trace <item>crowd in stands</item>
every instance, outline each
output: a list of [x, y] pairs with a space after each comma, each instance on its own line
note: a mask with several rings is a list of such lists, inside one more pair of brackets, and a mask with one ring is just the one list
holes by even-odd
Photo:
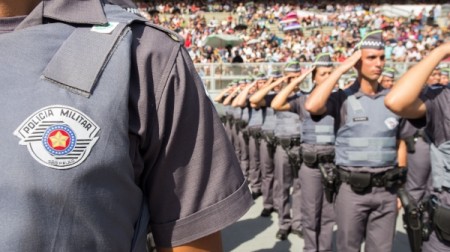
[[[372, 30], [383, 29], [386, 41], [386, 60], [397, 62], [418, 62], [432, 50], [443, 42], [448, 36], [450, 25], [450, 15], [445, 19], [446, 24], [439, 26], [437, 20], [442, 16], [440, 4], [436, 4], [430, 9], [423, 9], [406, 17], [388, 17], [381, 14], [379, 5], [365, 5], [361, 3], [349, 4], [331, 3], [324, 5], [319, 5], [312, 1], [301, 4], [283, 3], [272, 1], [239, 2], [222, 0], [224, 1], [193, 1], [170, 3], [166, 1], [153, 1], [149, 3], [137, 3], [141, 10], [145, 10], [148, 18], [155, 23], [176, 31], [185, 39], [185, 45], [195, 63], [224, 62], [286, 62], [290, 60], [307, 61], [313, 61], [318, 53], [327, 52], [332, 54], [336, 62], [341, 62], [351, 55], [361, 38]], [[240, 37], [243, 42], [239, 45], [233, 47], [217, 48], [210, 46], [204, 46], [207, 37], [213, 34], [227, 34]], [[226, 18], [218, 21], [214, 16], [208, 20], [204, 17], [207, 12], [224, 12]]]

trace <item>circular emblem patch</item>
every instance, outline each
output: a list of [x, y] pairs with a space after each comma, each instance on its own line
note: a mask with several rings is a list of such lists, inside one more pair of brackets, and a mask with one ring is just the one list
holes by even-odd
[[71, 107], [59, 105], [55, 105], [43, 108], [32, 115], [23, 122], [16, 130], [13, 134], [21, 138], [19, 145], [26, 145], [33, 158], [43, 165], [56, 169], [67, 169], [72, 168], [82, 163], [88, 156], [92, 148], [98, 139], [97, 135], [99, 128], [88, 116], [76, 109]]
[[49, 127], [43, 135], [42, 142], [47, 151], [54, 155], [59, 155], [59, 156], [68, 154], [72, 151], [76, 143], [76, 138], [74, 132], [68, 126], [64, 125], [55, 125], [50, 127]]
[[386, 125], [388, 129], [392, 130], [396, 128], [399, 123], [397, 119], [393, 117], [390, 117], [385, 120], [385, 125]]

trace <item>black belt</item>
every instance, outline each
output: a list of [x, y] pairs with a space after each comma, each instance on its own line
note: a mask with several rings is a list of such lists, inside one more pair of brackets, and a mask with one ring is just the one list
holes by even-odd
[[335, 163], [334, 162], [335, 154], [333, 153], [321, 154], [314, 151], [308, 151], [307, 148], [303, 147], [301, 151], [301, 155], [304, 163], [305, 163], [305, 165], [311, 168], [319, 168], [317, 164]]
[[436, 192], [442, 192], [444, 191], [450, 193], [450, 188], [448, 187], [441, 186], [443, 187], [439, 188], [434, 188], [433, 191]]
[[259, 133], [261, 133], [261, 127], [256, 126], [250, 127], [251, 126], [247, 127], [250, 134]]
[[369, 179], [370, 186], [381, 187], [385, 187], [385, 181], [383, 178], [386, 172], [376, 173], [370, 173], [352, 172], [346, 171], [342, 169], [338, 169], [338, 176], [341, 182], [348, 183], [348, 184], [355, 183], [362, 184], [355, 181], [361, 178], [361, 180], [365, 179]]
[[383, 187], [390, 188], [394, 186], [398, 186], [404, 183], [406, 179], [406, 169], [395, 168], [384, 172], [376, 173], [350, 172], [342, 169], [338, 169], [338, 177], [340, 181], [349, 184], [355, 192], [362, 192], [367, 189], [373, 187]]
[[300, 138], [296, 137], [292, 138], [280, 138], [276, 137], [276, 145], [280, 145], [284, 148], [291, 148], [295, 146], [300, 146]]

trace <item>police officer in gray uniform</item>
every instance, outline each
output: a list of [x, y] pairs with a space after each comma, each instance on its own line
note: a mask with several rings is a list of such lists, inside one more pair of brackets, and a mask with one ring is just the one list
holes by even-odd
[[[277, 234], [277, 237], [283, 240], [290, 231], [301, 238], [303, 237], [302, 214], [300, 210], [301, 200], [301, 184], [298, 177], [298, 173], [301, 163], [300, 150], [300, 134], [301, 124], [298, 115], [282, 109], [278, 110], [277, 106], [274, 106], [274, 102], [280, 94], [279, 92], [271, 102], [271, 107], [277, 111], [278, 121], [276, 131], [277, 146], [276, 153], [278, 167], [275, 179], [277, 185], [281, 185], [277, 191], [279, 196], [280, 203], [284, 212], [280, 219], [280, 229]], [[284, 70], [286, 78], [286, 83], [292, 82], [293, 79], [298, 78], [301, 73], [301, 68], [299, 62], [295, 61], [291, 61], [286, 64]], [[285, 100], [296, 100], [303, 94], [297, 86], [285, 95]], [[289, 199], [290, 187], [292, 187], [292, 193]], [[289, 223], [290, 219], [290, 227], [287, 229], [285, 228]], [[284, 150], [284, 154], [281, 150]]]
[[[402, 132], [401, 134], [406, 143], [408, 154], [408, 174], [405, 189], [416, 202], [420, 202], [423, 198], [429, 194], [432, 189], [431, 172], [430, 149], [430, 141], [425, 132], [425, 128], [426, 120], [405, 120], [402, 126]], [[440, 69], [435, 68], [432, 73], [428, 78], [422, 94], [426, 96], [426, 93], [433, 90], [445, 87], [439, 84], [440, 78]]]
[[[241, 168], [244, 174], [244, 177], [248, 179], [250, 173], [249, 170], [249, 137], [247, 129], [248, 122], [251, 116], [252, 111], [249, 103], [246, 102], [248, 98], [248, 94], [250, 90], [254, 87], [253, 81], [251, 78], [242, 80], [243, 85], [241, 86], [242, 90], [237, 97], [233, 100], [232, 105], [234, 109], [235, 127], [237, 135], [238, 143], [240, 152], [238, 157], [239, 157]], [[240, 117], [238, 117], [238, 111], [240, 111]]]
[[106, 5], [96, 0], [74, 1], [0, 1], [0, 47], [4, 51], [0, 60], [0, 74], [4, 88], [0, 95], [5, 104], [1, 107], [0, 136], [4, 153], [0, 156], [1, 176], [0, 251], [146, 251], [146, 234], [150, 228], [158, 247], [178, 247], [170, 251], [221, 250], [219, 230], [239, 219], [250, 208], [251, 200], [249, 191], [217, 115], [206, 95], [182, 42], [176, 35], [116, 6]]
[[276, 207], [275, 200], [273, 197], [274, 179], [274, 165], [273, 160], [275, 149], [275, 145], [274, 130], [276, 126], [276, 116], [274, 110], [270, 107], [270, 103], [275, 96], [277, 91], [279, 91], [279, 87], [283, 81], [281, 71], [275, 70], [269, 75], [269, 79], [265, 83], [256, 93], [251, 96], [249, 100], [253, 108], [258, 108], [262, 110], [263, 118], [263, 124], [261, 125], [261, 129], [260, 155], [261, 185], [261, 192], [263, 199], [263, 209], [261, 213], [261, 217], [269, 217]]
[[[397, 141], [399, 117], [388, 110], [384, 105], [384, 100], [387, 90], [383, 90], [378, 82], [384, 63], [384, 44], [381, 31], [374, 31], [366, 35], [359, 45], [360, 50], [356, 52], [334, 71], [320, 86], [316, 87], [306, 101], [305, 107], [312, 115], [322, 115], [326, 113], [333, 116], [337, 122], [337, 128], [335, 149], [340, 185], [335, 201], [336, 222], [338, 227], [337, 234], [337, 245], [338, 251], [360, 251], [361, 244], [365, 239], [365, 251], [391, 251], [395, 229], [395, 225], [397, 214], [397, 202], [396, 191], [404, 176], [400, 169], [396, 168], [397, 160]], [[358, 80], [349, 88], [332, 94], [335, 84], [341, 76], [355, 65], [358, 72]], [[406, 158], [406, 151], [401, 156]]]
[[231, 104], [232, 100], [235, 96], [238, 91], [238, 80], [234, 80], [229, 83], [229, 84], [228, 88], [224, 89], [217, 97], [215, 97], [214, 101], [221, 104], [223, 108], [224, 116], [224, 118], [222, 122], [224, 123], [225, 130], [229, 138], [234, 147], [234, 140], [232, 132], [233, 128], [233, 110]]
[[[232, 104], [239, 94], [245, 87], [246, 81], [242, 79], [238, 81], [236, 89], [224, 100], [223, 105], [229, 106], [229, 110], [231, 115], [231, 121], [230, 125], [231, 129], [231, 141], [234, 147], [235, 154], [241, 165], [241, 155], [242, 157], [241, 141], [239, 135], [240, 123], [242, 116], [242, 108], [234, 106]], [[242, 164], [241, 169], [246, 179], [248, 175], [248, 171], [242, 168]]]
[[251, 136], [251, 129], [253, 134], [261, 127], [263, 118], [262, 110], [252, 108], [249, 101], [249, 97], [256, 92], [258, 85], [265, 82], [264, 79], [257, 79], [253, 82], [248, 81], [245, 87], [232, 104], [235, 107], [239, 107], [243, 110], [240, 125], [239, 135], [241, 152], [241, 167], [248, 179], [251, 188], [253, 199], [255, 199], [261, 196], [261, 186], [260, 171], [259, 167], [260, 163], [259, 158], [259, 139]]
[[383, 88], [388, 89], [392, 88], [395, 78], [395, 69], [389, 67], [385, 67], [381, 75], [381, 79], [380, 83]]
[[[288, 110], [298, 114], [302, 122], [301, 151], [303, 158], [299, 175], [299, 183], [302, 188], [301, 199], [293, 198], [293, 207], [293, 211], [301, 210], [304, 244], [303, 251], [332, 251], [332, 244], [334, 220], [334, 213], [332, 204], [325, 199], [324, 186], [322, 182], [324, 178], [322, 174], [327, 178], [334, 166], [334, 118], [328, 115], [321, 118], [312, 118], [304, 108], [304, 103], [306, 99], [307, 95], [301, 96], [294, 100], [288, 103], [287, 98], [302, 81], [312, 72], [312, 79], [315, 86], [321, 84], [330, 74], [333, 68], [330, 54], [321, 54], [317, 56], [312, 68], [306, 71], [299, 77], [295, 79], [275, 97], [272, 103], [272, 107], [277, 110]], [[300, 202], [300, 204], [294, 204], [296, 202]]]
[[401, 137], [406, 143], [408, 155], [407, 153], [408, 174], [405, 186], [406, 190], [416, 202], [420, 202], [425, 196], [429, 194], [431, 187], [431, 178], [430, 176], [431, 172], [430, 151], [429, 140], [424, 131], [425, 125], [425, 120], [406, 120], [402, 123], [401, 130]]
[[[269, 137], [266, 132], [267, 140], [271, 142], [272, 148], [275, 148], [273, 161], [274, 165], [274, 187], [273, 192], [274, 204], [277, 209], [279, 217], [279, 229], [276, 235], [276, 237], [282, 240], [286, 239], [291, 230], [291, 210], [290, 189], [293, 184], [293, 179], [291, 167], [292, 158], [290, 159], [286, 150], [292, 148], [292, 153], [297, 153], [299, 146], [299, 138], [300, 136], [298, 115], [288, 112], [277, 112], [276, 114], [275, 126]], [[298, 74], [289, 74], [272, 83], [255, 94], [256, 98], [251, 98], [252, 102], [260, 102], [261, 97], [264, 97], [271, 90], [277, 87], [281, 84], [287, 81]], [[299, 225], [296, 230], [301, 229], [300, 222]], [[294, 96], [290, 99], [293, 99], [297, 96]], [[267, 104], [266, 100], [263, 101]]]
[[450, 72], [450, 68], [448, 67], [443, 67], [445, 68], [441, 68], [441, 73], [440, 84], [445, 86], [449, 86], [450, 85], [449, 76]]
[[450, 103], [450, 89], [446, 87], [427, 91], [425, 96], [421, 95], [422, 87], [440, 61], [450, 56], [450, 42], [446, 42], [434, 50], [425, 58], [402, 76], [388, 95], [385, 100], [386, 106], [394, 112], [406, 118], [416, 119], [426, 117], [426, 123], [425, 132], [429, 136], [431, 143], [430, 149], [431, 155], [432, 175], [433, 195], [427, 203], [427, 210], [431, 224], [432, 232], [428, 242], [423, 244], [423, 251], [450, 251], [450, 229], [448, 223], [450, 223], [450, 174], [448, 168], [450, 165], [450, 119]]

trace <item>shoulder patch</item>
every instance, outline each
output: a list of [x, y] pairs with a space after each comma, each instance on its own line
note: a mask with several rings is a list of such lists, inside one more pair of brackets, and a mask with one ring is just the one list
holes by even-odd
[[74, 108], [62, 105], [53, 105], [41, 109], [37, 111], [30, 116], [12, 133], [20, 139], [19, 144], [26, 146], [30, 154], [36, 161], [45, 166], [55, 169], [69, 169], [77, 166], [83, 162], [87, 158], [98, 139], [99, 127], [95, 122], [82, 112]]

